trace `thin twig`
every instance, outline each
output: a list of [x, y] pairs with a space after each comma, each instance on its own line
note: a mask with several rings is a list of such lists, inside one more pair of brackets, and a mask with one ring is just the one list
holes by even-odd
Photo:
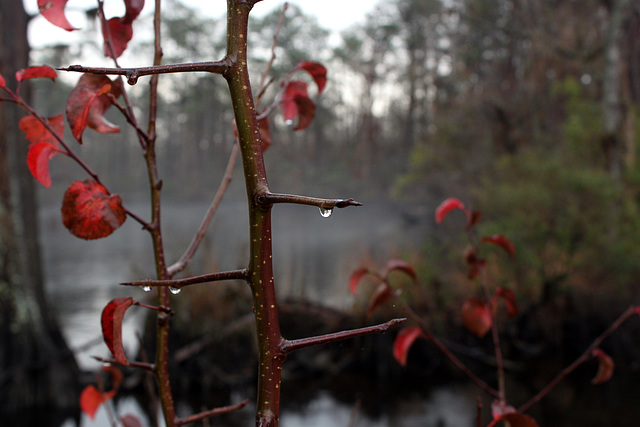
[[261, 194], [257, 197], [257, 201], [261, 204], [266, 205], [270, 205], [278, 203], [301, 204], [305, 205], [316, 206], [323, 209], [344, 208], [350, 206], [361, 206], [363, 204], [351, 198], [349, 199], [329, 199], [319, 198], [297, 195], [283, 194], [266, 192]]
[[248, 399], [245, 399], [244, 401], [237, 404], [223, 407], [216, 408], [211, 410], [201, 412], [190, 416], [185, 418], [175, 420], [175, 425], [179, 426], [190, 423], [198, 421], [215, 416], [226, 413], [232, 412], [244, 408], [248, 403]]
[[71, 65], [67, 67], [57, 68], [57, 70], [72, 72], [77, 72], [101, 75], [118, 75], [125, 76], [130, 85], [136, 84], [139, 77], [154, 75], [177, 73], [206, 72], [217, 74], [224, 74], [229, 68], [231, 64], [227, 58], [217, 61], [211, 61], [190, 63], [170, 64], [141, 67], [124, 68], [102, 67], [88, 67], [80, 65]]
[[170, 277], [185, 269], [193, 257], [204, 237], [211, 221], [215, 214], [232, 180], [234, 167], [236, 163], [239, 152], [239, 145], [236, 141], [231, 152], [224, 175], [217, 191], [197, 231], [185, 252], [177, 262], [170, 266], [167, 270]]
[[145, 280], [119, 283], [122, 285], [127, 286], [170, 287], [179, 289], [185, 286], [202, 283], [226, 280], [246, 280], [247, 276], [247, 269], [240, 269], [206, 274], [183, 279], [167, 280], [155, 280], [149, 279]]
[[580, 365], [592, 357], [592, 352], [610, 335], [619, 328], [622, 323], [629, 317], [634, 314], [640, 314], [640, 307], [631, 306], [626, 310], [599, 336], [587, 348], [576, 360], [564, 369], [550, 382], [541, 390], [527, 402], [517, 409], [517, 413], [523, 413], [549, 393], [555, 386]]
[[293, 340], [289, 340], [283, 339], [281, 346], [281, 350], [285, 355], [293, 351], [308, 347], [327, 343], [351, 338], [374, 333], [384, 333], [391, 327], [406, 321], [406, 318], [397, 318], [384, 323], [372, 326], [322, 335], [318, 336], [304, 338]]

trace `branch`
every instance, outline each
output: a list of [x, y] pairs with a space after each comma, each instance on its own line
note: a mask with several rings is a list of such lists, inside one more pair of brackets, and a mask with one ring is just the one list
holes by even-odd
[[226, 72], [232, 64], [226, 58], [219, 61], [214, 61], [191, 63], [172, 64], [143, 67], [129, 68], [95, 67], [87, 67], [80, 65], [71, 65], [65, 68], [57, 68], [57, 70], [72, 72], [109, 75], [122, 75], [127, 77], [127, 82], [131, 85], [136, 84], [139, 77], [151, 75], [190, 72], [208, 72], [216, 74], [222, 74]]
[[393, 319], [385, 323], [377, 325], [361, 328], [333, 333], [312, 337], [293, 340], [283, 340], [281, 346], [281, 350], [285, 355], [293, 351], [304, 348], [336, 341], [342, 340], [373, 333], [384, 333], [391, 327], [404, 322], [407, 318], [399, 318], [397, 319]]
[[222, 414], [227, 413], [241, 409], [248, 404], [248, 399], [245, 400], [237, 404], [213, 409], [206, 411], [201, 412], [185, 418], [175, 420], [175, 425], [179, 426], [190, 423], [198, 421], [215, 416]]
[[546, 386], [527, 402], [517, 409], [517, 413], [523, 413], [549, 393], [556, 385], [580, 365], [592, 357], [592, 352], [610, 335], [629, 317], [634, 314], [640, 315], [640, 307], [631, 306], [620, 315], [601, 335], [597, 337], [585, 351], [571, 364], [564, 369]]
[[227, 164], [226, 170], [219, 187], [201, 223], [199, 228], [182, 257], [178, 261], [168, 268], [168, 275], [171, 277], [177, 273], [185, 269], [191, 260], [203, 239], [210, 223], [217, 210], [228, 187], [232, 180], [233, 171], [239, 152], [239, 144], [235, 142]]
[[273, 193], [267, 191], [262, 193], [257, 196], [257, 202], [264, 206], [269, 206], [273, 204], [280, 203], [301, 204], [305, 205], [316, 206], [321, 209], [331, 210], [334, 208], [344, 208], [350, 206], [362, 206], [362, 203], [358, 202], [351, 198], [349, 199], [327, 199], [296, 195]]
[[150, 363], [142, 362], [129, 361], [126, 365], [118, 362], [114, 359], [109, 359], [98, 356], [91, 356], [96, 360], [105, 363], [121, 366], [132, 367], [142, 369], [148, 371], [152, 371], [155, 369], [155, 365]]
[[247, 280], [247, 269], [242, 269], [240, 270], [232, 270], [223, 272], [219, 272], [196, 276], [183, 279], [169, 280], [156, 280], [148, 279], [139, 281], [125, 282], [120, 283], [120, 285], [127, 286], [156, 287], [170, 287], [179, 289], [185, 286], [202, 283], [226, 280]]

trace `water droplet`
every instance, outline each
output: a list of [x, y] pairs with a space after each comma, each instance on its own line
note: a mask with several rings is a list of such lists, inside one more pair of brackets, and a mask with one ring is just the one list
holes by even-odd
[[127, 74], [127, 83], [130, 85], [135, 85], [137, 82], [139, 77], [137, 72], [132, 72]]
[[327, 218], [331, 216], [333, 212], [333, 209], [331, 208], [326, 208], [320, 207], [319, 210], [322, 217]]
[[292, 121], [294, 120], [289, 120], [291, 119], [287, 120], [286, 119], [285, 124], [288, 126], [292, 126], [294, 122]]
[[175, 295], [179, 294], [181, 292], [181, 288], [169, 287], [170, 292]]
[[146, 292], [150, 292], [152, 288], [149, 286], [144, 286], [143, 285], [142, 290]]

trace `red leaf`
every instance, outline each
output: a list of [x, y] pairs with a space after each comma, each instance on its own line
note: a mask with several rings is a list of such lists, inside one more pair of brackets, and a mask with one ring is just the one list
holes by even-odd
[[78, 30], [70, 24], [64, 13], [64, 9], [68, 0], [38, 0], [37, 3], [39, 10], [42, 16], [51, 23], [65, 30], [69, 31]]
[[509, 316], [512, 317], [516, 316], [518, 312], [518, 306], [516, 300], [515, 295], [512, 290], [505, 288], [500, 287], [496, 289], [495, 296], [503, 299], [507, 306]]
[[435, 221], [439, 224], [448, 213], [455, 209], [459, 209], [466, 212], [464, 205], [462, 202], [455, 198], [449, 198], [444, 201], [436, 208], [435, 215]]
[[102, 371], [110, 373], [112, 385], [112, 390], [104, 394], [109, 396], [109, 398], [113, 397], [117, 392], [123, 380], [123, 375], [121, 370], [114, 366], [110, 365], [102, 366]]
[[385, 274], [384, 272], [383, 278], [387, 278], [391, 271], [398, 270], [403, 272], [409, 275], [413, 279], [414, 283], [417, 282], [417, 276], [415, 270], [411, 265], [404, 261], [399, 259], [391, 259], [387, 262]]
[[269, 128], [269, 123], [268, 116], [258, 121], [259, 133], [260, 133], [262, 150], [263, 152], [267, 150], [271, 144], [272, 139]]
[[355, 294], [357, 286], [359, 282], [362, 277], [369, 273], [369, 270], [365, 267], [361, 267], [352, 272], [352, 273], [349, 280], [349, 287], [352, 294]]
[[516, 412], [515, 408], [511, 406], [506, 404], [506, 402], [502, 402], [498, 400], [493, 400], [491, 407], [492, 411], [492, 415], [494, 419], [498, 418], [503, 415]]
[[49, 161], [60, 151], [53, 145], [46, 142], [39, 142], [41, 143], [31, 144], [28, 151], [27, 159], [28, 167], [33, 176], [44, 186], [47, 188], [51, 187], [52, 183], [49, 168]]
[[601, 384], [609, 381], [613, 374], [615, 364], [610, 356], [608, 356], [605, 352], [598, 348], [592, 351], [592, 356], [597, 358], [599, 362], [599, 367], [596, 376], [591, 380], [592, 384]]
[[[116, 59], [121, 56], [128, 46], [128, 42], [132, 39], [133, 35], [132, 21], [125, 20], [125, 18], [114, 17], [108, 20], [107, 23], [114, 53]], [[107, 43], [107, 33], [103, 25], [103, 37], [105, 41], [104, 46], [104, 55], [107, 57], [113, 57]]]
[[378, 287], [375, 293], [371, 296], [368, 310], [367, 311], [367, 316], [371, 316], [375, 310], [381, 305], [385, 303], [394, 296], [394, 290], [390, 285], [383, 281]]
[[139, 419], [135, 416], [131, 414], [127, 414], [119, 418], [121, 422], [124, 427], [142, 427], [142, 425]]
[[307, 71], [311, 76], [314, 80], [318, 88], [318, 94], [322, 93], [326, 84], [327, 80], [326, 76], [327, 72], [326, 68], [322, 64], [315, 62], [308, 61], [299, 62], [296, 69], [301, 69]]
[[492, 323], [492, 318], [489, 306], [483, 301], [477, 298], [470, 298], [465, 301], [462, 310], [462, 318], [464, 326], [473, 334], [481, 338], [491, 329]]
[[6, 87], [6, 83], [5, 80], [1, 74], [0, 75], [0, 87]]
[[466, 228], [468, 230], [475, 226], [478, 223], [482, 216], [482, 211], [478, 210], [475, 210], [468, 215], [468, 220]]
[[515, 248], [513, 244], [504, 236], [499, 234], [494, 235], [489, 237], [483, 237], [482, 240], [484, 242], [488, 242], [499, 246], [503, 248], [511, 257], [515, 257]]
[[294, 99], [298, 109], [298, 123], [294, 130], [302, 130], [308, 127], [312, 122], [316, 112], [316, 108], [314, 102], [310, 98], [302, 96], [296, 96]]
[[[24, 132], [27, 139], [32, 143], [47, 142], [59, 149], [59, 140], [35, 117], [30, 115], [22, 118], [19, 123], [20, 129]], [[62, 114], [60, 114], [46, 119], [60, 139], [62, 139], [64, 132], [64, 120]]]
[[144, 0], [125, 0], [126, 11], [123, 20], [126, 22], [133, 22], [138, 16], [142, 10], [144, 6], [145, 2]]
[[121, 131], [119, 127], [107, 121], [104, 116], [105, 111], [113, 104], [109, 94], [116, 98], [120, 96], [121, 92], [121, 88], [119, 84], [111, 81], [108, 77], [101, 75], [83, 74], [80, 78], [76, 86], [71, 92], [67, 103], [66, 110], [67, 119], [75, 137], [82, 145], [82, 134], [87, 126], [101, 133], [113, 133]]
[[316, 108], [312, 100], [308, 96], [307, 85], [304, 81], [294, 80], [289, 82], [285, 89], [281, 102], [281, 106], [284, 119], [287, 124], [291, 124], [296, 117], [298, 118], [298, 123], [294, 130], [300, 130], [305, 128], [310, 124], [314, 117]]
[[87, 179], [83, 182], [75, 181], [67, 190], [63, 198], [62, 211], [63, 224], [76, 236], [88, 240], [96, 239], [108, 236], [126, 221], [126, 212], [122, 205], [121, 198], [116, 195], [110, 195], [104, 187], [91, 179]]
[[528, 415], [516, 413], [509, 413], [494, 419], [487, 427], [493, 427], [500, 421], [506, 421], [510, 427], [539, 427], [536, 421]]
[[469, 246], [465, 251], [464, 258], [468, 268], [467, 272], [467, 276], [469, 279], [473, 279], [477, 277], [486, 264], [486, 260], [479, 257], [476, 251], [473, 247]]
[[128, 365], [128, 361], [124, 352], [122, 338], [122, 323], [126, 310], [134, 303], [133, 298], [116, 298], [109, 302], [102, 311], [101, 322], [103, 337], [106, 344], [117, 362], [123, 365]]
[[409, 327], [401, 330], [396, 337], [393, 347], [393, 353], [394, 357], [402, 366], [406, 366], [408, 353], [415, 340], [421, 337], [425, 337], [419, 327]]
[[55, 70], [48, 66], [36, 66], [23, 69], [16, 72], [16, 79], [19, 83], [23, 80], [35, 78], [49, 78], [55, 81], [57, 74]]
[[83, 412], [92, 419], [94, 419], [95, 415], [101, 404], [106, 401], [105, 396], [101, 393], [92, 385], [88, 385], [82, 390], [80, 397], [80, 407]]

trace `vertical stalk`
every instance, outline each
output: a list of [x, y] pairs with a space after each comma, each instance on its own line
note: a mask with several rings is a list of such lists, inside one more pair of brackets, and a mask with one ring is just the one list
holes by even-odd
[[279, 415], [280, 387], [282, 364], [286, 356], [282, 350], [283, 339], [280, 332], [272, 266], [271, 215], [271, 204], [258, 202], [258, 196], [268, 192], [268, 184], [264, 164], [259, 130], [247, 66], [247, 32], [249, 11], [257, 1], [237, 0], [227, 0], [228, 11], [227, 56], [230, 66], [224, 75], [228, 83], [238, 131], [248, 200], [250, 228], [250, 259], [248, 267], [248, 283], [252, 291], [259, 351], [259, 367], [256, 426], [277, 426]]
[[[159, 75], [152, 75], [150, 83], [148, 129], [147, 133], [148, 137], [145, 153], [151, 196], [151, 211], [152, 218], [150, 230], [152, 238], [157, 279], [161, 280], [168, 279], [161, 228], [161, 192], [162, 182], [158, 177], [155, 144], [157, 139], [156, 126], [158, 95], [157, 91]], [[170, 316], [167, 310], [158, 310], [157, 318], [156, 343], [156, 357], [154, 369], [158, 387], [158, 391], [165, 421], [168, 427], [174, 426], [176, 417], [169, 377], [169, 338]], [[162, 59], [161, 36], [161, 0], [156, 0], [154, 18], [154, 65], [160, 65]], [[164, 287], [157, 288], [158, 296], [158, 306], [170, 308], [170, 297], [168, 288]]]

